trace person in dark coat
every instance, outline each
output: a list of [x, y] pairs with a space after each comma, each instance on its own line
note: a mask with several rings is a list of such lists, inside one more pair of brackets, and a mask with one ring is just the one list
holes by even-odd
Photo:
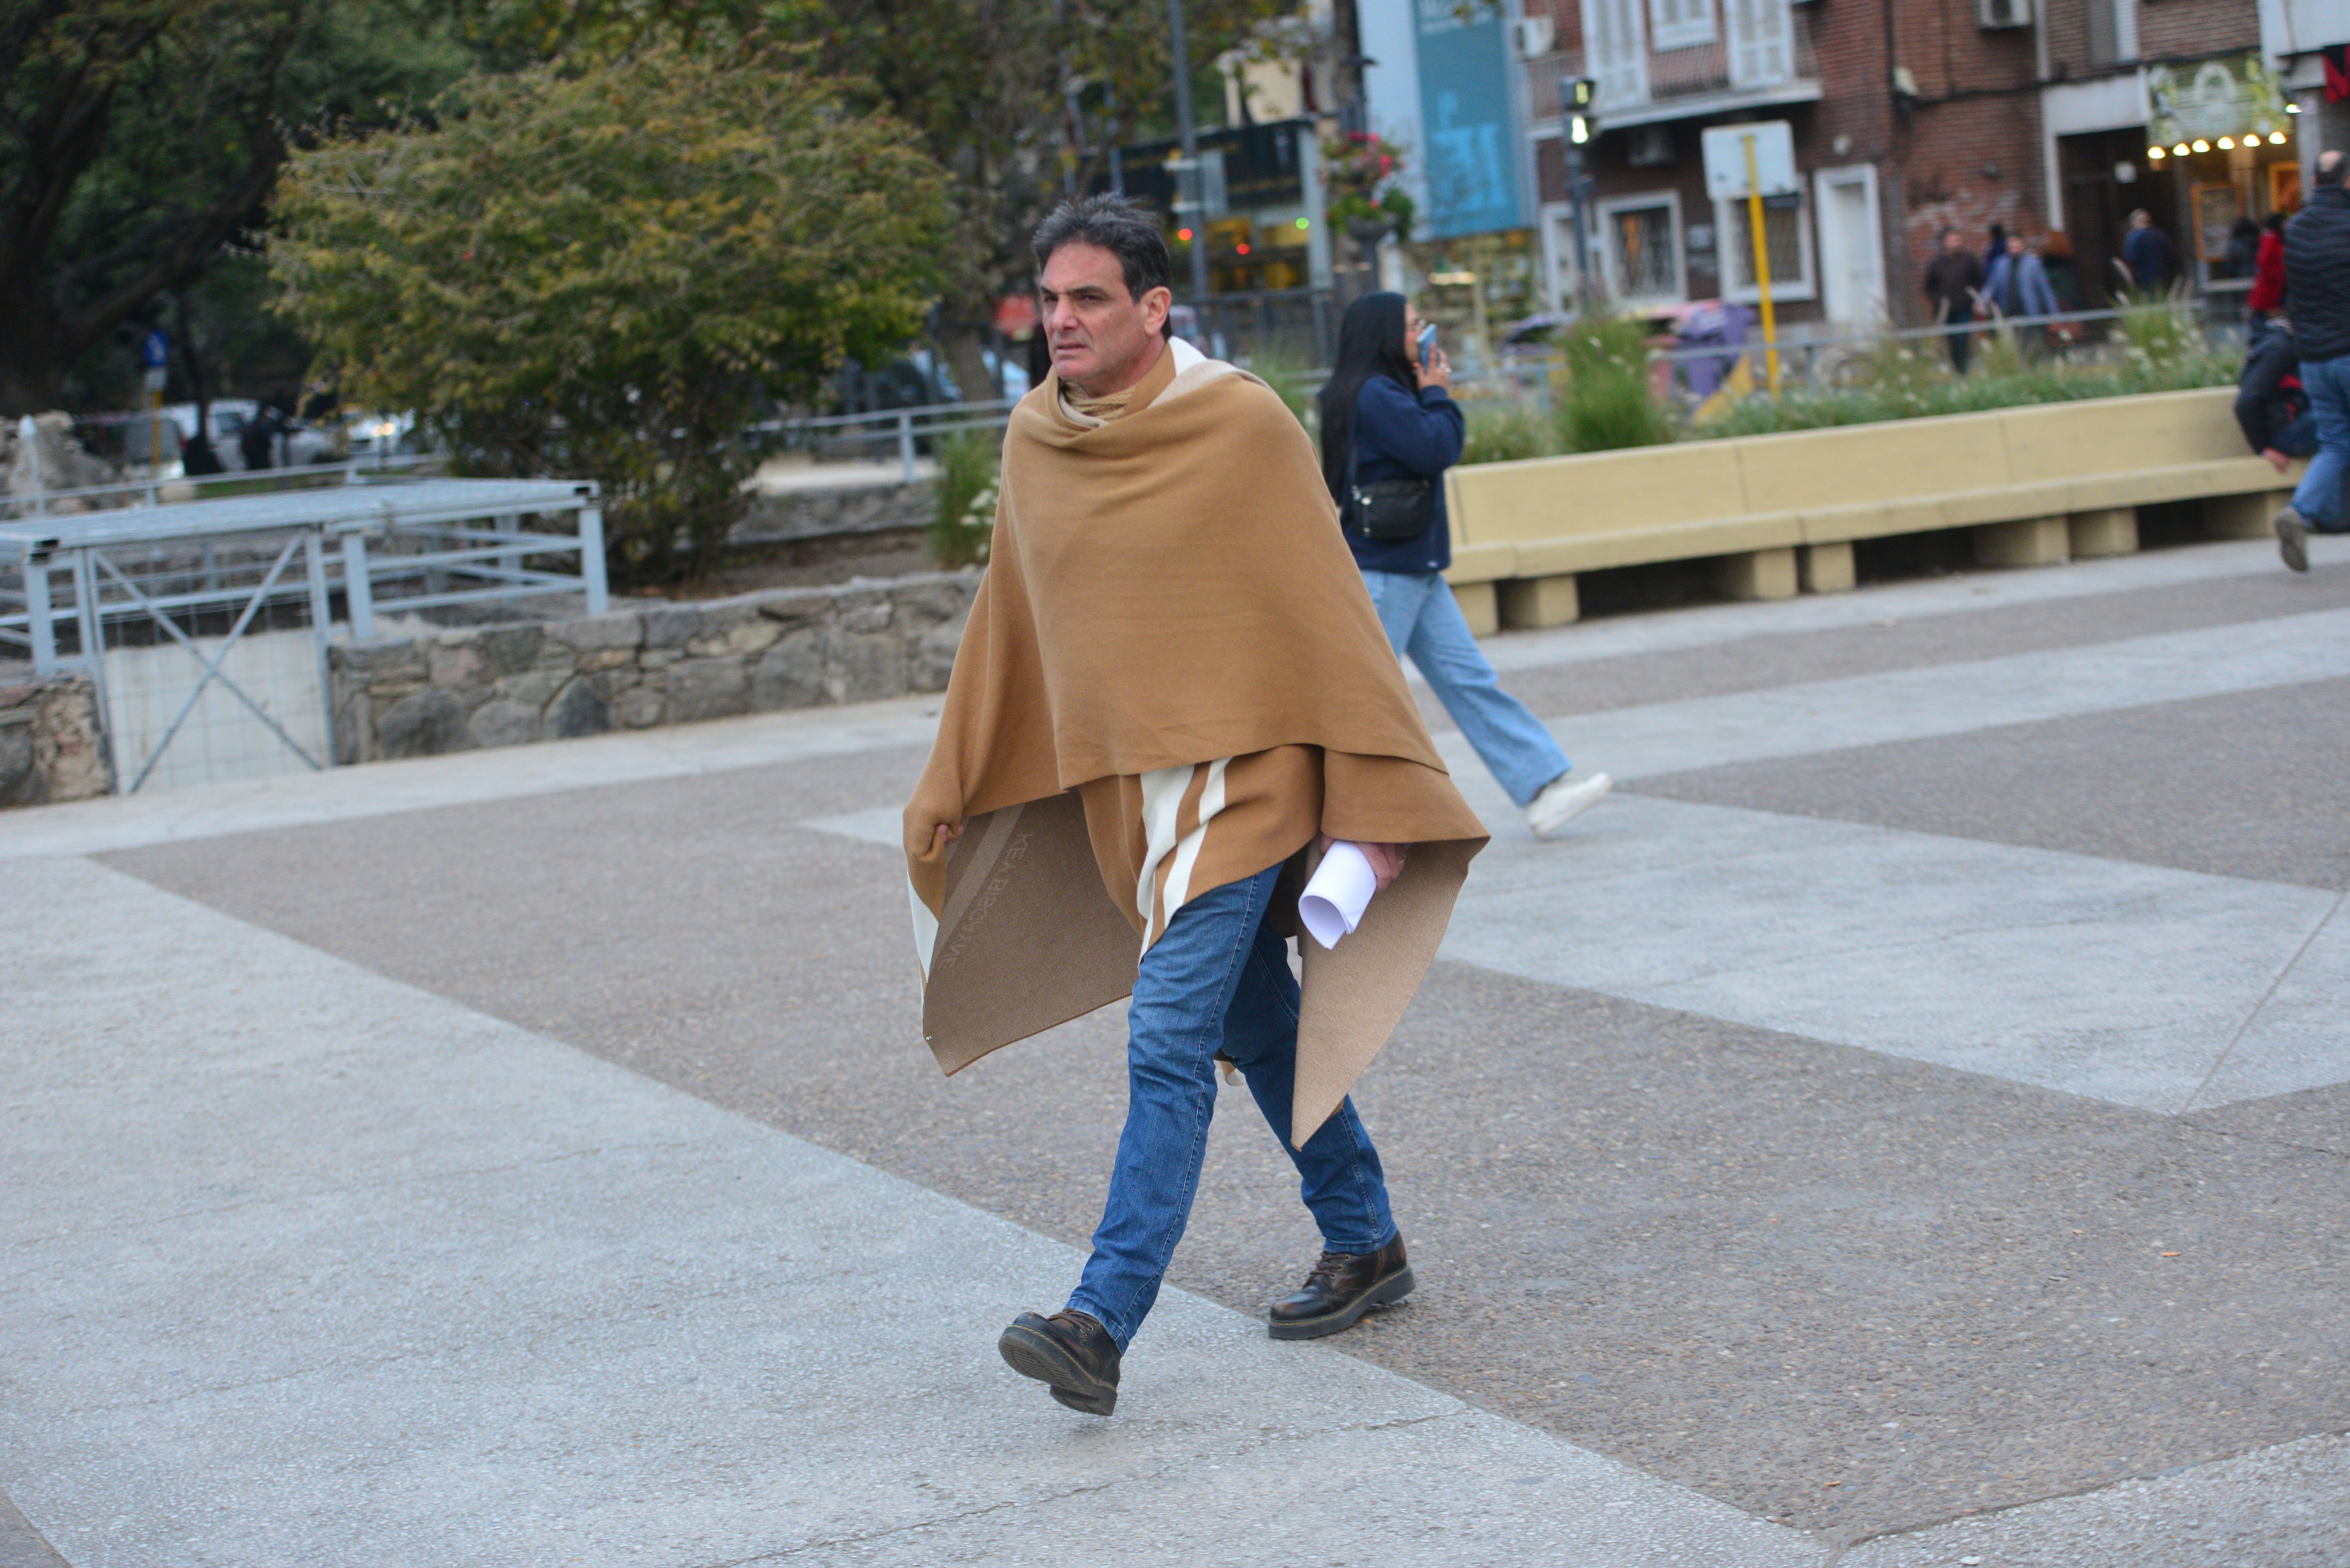
[[[1517, 699], [1500, 689], [1494, 670], [1479, 648], [1442, 573], [1451, 559], [1442, 475], [1462, 454], [1465, 417], [1449, 395], [1450, 366], [1440, 351], [1423, 364], [1412, 348], [1421, 324], [1402, 295], [1378, 291], [1356, 299], [1344, 315], [1333, 374], [1319, 393], [1325, 481], [1339, 508], [1341, 525], [1392, 648], [1409, 656], [1470, 742], [1527, 818], [1536, 837], [1548, 837], [1607, 794], [1613, 783], [1606, 773], [1570, 782], [1571, 764], [1547, 730]], [[1372, 539], [1364, 530], [1354, 490], [1359, 485], [1413, 478], [1427, 481], [1433, 490], [1431, 520], [1417, 535], [1393, 540]]]
[[276, 438], [284, 427], [275, 406], [264, 405], [256, 412], [254, 418], [245, 423], [239, 434], [239, 448], [244, 468], [249, 471], [266, 470], [275, 466]]
[[2248, 335], [2256, 338], [2271, 317], [2283, 306], [2285, 291], [2283, 234], [2287, 219], [2285, 213], [2272, 212], [2263, 222], [2255, 256], [2252, 286], [2246, 297]]
[[2299, 348], [2288, 322], [2279, 318], [2251, 342], [2241, 372], [2233, 411], [2251, 448], [2282, 473], [2293, 458], [2311, 456], [2316, 450], [2316, 423], [2299, 376]]
[[2344, 189], [2348, 155], [2330, 149], [2317, 159], [2310, 201], [2285, 229], [2286, 310], [2300, 348], [2299, 376], [2312, 405], [2317, 429], [2317, 450], [2291, 502], [2273, 521], [2282, 559], [2296, 573], [2308, 570], [2305, 534], [2350, 531], [2350, 513], [2345, 513], [2345, 481], [2350, 474], [2350, 190]]
[[[1941, 251], [1927, 267], [1923, 286], [1925, 295], [1936, 310], [1935, 322], [1947, 328], [1961, 327], [1971, 321], [1986, 275], [1981, 263], [1967, 247], [1958, 228], [1947, 226], [1940, 234]], [[1970, 358], [1971, 332], [1949, 330], [1943, 338], [1954, 373], [1966, 374]]]
[[2121, 258], [2129, 274], [2132, 288], [2141, 294], [2158, 293], [2168, 286], [2177, 271], [2170, 238], [2153, 225], [2149, 212], [2140, 208], [2130, 213], [2128, 232], [2124, 241]]
[[2250, 279], [2254, 275], [2262, 232], [2259, 224], [2249, 217], [2240, 216], [2231, 226], [2226, 251], [2227, 275], [2231, 278]]

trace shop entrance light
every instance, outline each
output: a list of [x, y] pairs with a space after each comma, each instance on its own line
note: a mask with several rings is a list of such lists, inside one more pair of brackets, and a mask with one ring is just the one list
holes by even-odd
[[2146, 151], [2149, 161], [2159, 161], [2167, 156], [2166, 150], [2159, 146], [2149, 146]]
[[2285, 145], [2287, 139], [2282, 130], [2272, 132], [2267, 140], [2272, 145]]
[[2209, 141], [2199, 138], [2192, 144], [2192, 151], [2197, 153], [2205, 153], [2212, 150]]

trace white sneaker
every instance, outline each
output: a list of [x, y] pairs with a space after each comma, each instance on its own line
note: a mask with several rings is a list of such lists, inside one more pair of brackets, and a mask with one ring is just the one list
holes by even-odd
[[1537, 839], [1547, 839], [1555, 836], [1566, 823], [1601, 800], [1612, 787], [1612, 778], [1603, 772], [1580, 782], [1571, 782], [1564, 775], [1549, 784], [1524, 809], [1528, 824]]

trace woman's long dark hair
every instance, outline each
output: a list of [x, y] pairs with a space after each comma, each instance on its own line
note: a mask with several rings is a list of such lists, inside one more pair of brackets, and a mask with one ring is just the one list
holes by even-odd
[[1324, 477], [1333, 497], [1343, 507], [1354, 410], [1362, 385], [1374, 376], [1388, 376], [1411, 392], [1418, 386], [1405, 337], [1406, 302], [1402, 294], [1375, 291], [1355, 299], [1344, 314], [1333, 373], [1318, 394]]

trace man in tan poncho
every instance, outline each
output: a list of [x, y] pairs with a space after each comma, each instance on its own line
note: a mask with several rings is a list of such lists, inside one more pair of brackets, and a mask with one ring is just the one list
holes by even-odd
[[[1334, 1334], [1413, 1288], [1378, 1155], [1347, 1091], [1391, 1032], [1433, 957], [1468, 863], [1485, 837], [1439, 761], [1343, 541], [1309, 440], [1263, 383], [1168, 337], [1170, 262], [1156, 222], [1118, 197], [1062, 206], [1035, 239], [1055, 371], [1016, 407], [1006, 435], [991, 563], [958, 653], [937, 743], [904, 818], [928, 1041], [950, 1074], [993, 1049], [1129, 994], [1129, 1108], [1094, 1251], [1065, 1310], [1020, 1315], [1000, 1342], [1006, 1361], [1074, 1409], [1110, 1414], [1122, 1355], [1152, 1303], [1194, 1200], [1221, 1059], [1237, 1069], [1297, 1168], [1326, 1247], [1303, 1287], [1271, 1307], [1275, 1338]], [[1305, 874], [1333, 841], [1360, 846], [1379, 886], [1354, 930], [1328, 948], [1305, 940], [1302, 989], [1286, 957]]]

